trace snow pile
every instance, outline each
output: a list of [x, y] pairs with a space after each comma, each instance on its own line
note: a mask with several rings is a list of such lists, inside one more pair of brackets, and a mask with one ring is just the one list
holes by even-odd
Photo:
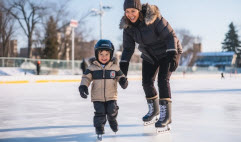
[[24, 75], [31, 75], [35, 74], [35, 71], [33, 70], [27, 70], [19, 68], [3, 67], [5, 68], [0, 68], [0, 76], [5, 76], [6, 75], [13, 76], [17, 75], [15, 76]]
[[22, 69], [28, 69], [35, 70], [36, 69], [36, 65], [31, 62], [26, 62], [26, 61], [22, 63], [20, 67]]

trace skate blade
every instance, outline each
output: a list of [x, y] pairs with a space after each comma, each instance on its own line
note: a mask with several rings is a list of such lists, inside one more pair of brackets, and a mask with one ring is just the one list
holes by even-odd
[[162, 134], [169, 133], [171, 130], [170, 126], [166, 126], [164, 127], [157, 127], [156, 130], [157, 135], [158, 134]]
[[145, 123], [142, 125], [146, 126], [156, 123], [158, 120], [158, 118], [154, 118], [156, 119], [153, 119], [150, 121], [143, 122]]
[[102, 135], [97, 135], [97, 141], [102, 141]]
[[145, 120], [143, 125], [146, 126], [153, 124], [157, 122], [159, 118], [157, 117], [154, 118], [150, 121], [146, 121], [145, 123]]

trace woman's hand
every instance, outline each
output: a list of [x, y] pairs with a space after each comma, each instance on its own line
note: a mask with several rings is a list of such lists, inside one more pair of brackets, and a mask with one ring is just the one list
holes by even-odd
[[169, 69], [172, 73], [173, 72], [177, 69], [178, 65], [178, 56], [176, 52], [167, 52], [167, 57], [169, 61], [170, 65]]

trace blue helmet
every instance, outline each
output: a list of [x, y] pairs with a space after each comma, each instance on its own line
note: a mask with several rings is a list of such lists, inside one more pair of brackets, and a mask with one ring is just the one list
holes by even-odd
[[95, 52], [95, 56], [98, 61], [98, 54], [99, 50], [105, 50], [110, 51], [110, 59], [112, 59], [114, 51], [114, 47], [111, 41], [110, 40], [106, 40], [102, 39], [100, 40], [96, 43], [94, 48]]

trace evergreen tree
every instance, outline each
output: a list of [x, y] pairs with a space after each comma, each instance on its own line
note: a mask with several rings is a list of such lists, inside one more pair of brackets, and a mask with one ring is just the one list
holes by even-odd
[[231, 22], [230, 26], [229, 24], [229, 29], [228, 33], [226, 33], [224, 41], [222, 44], [223, 45], [222, 47], [223, 51], [232, 51], [239, 55], [241, 53], [240, 44], [241, 42], [239, 41], [239, 37], [237, 33], [239, 33], [236, 30], [234, 24], [233, 26], [233, 22]]
[[57, 39], [57, 24], [52, 16], [50, 16], [49, 21], [47, 23], [45, 38], [45, 47], [43, 53], [43, 57], [47, 59], [58, 59], [58, 47], [59, 45]]

